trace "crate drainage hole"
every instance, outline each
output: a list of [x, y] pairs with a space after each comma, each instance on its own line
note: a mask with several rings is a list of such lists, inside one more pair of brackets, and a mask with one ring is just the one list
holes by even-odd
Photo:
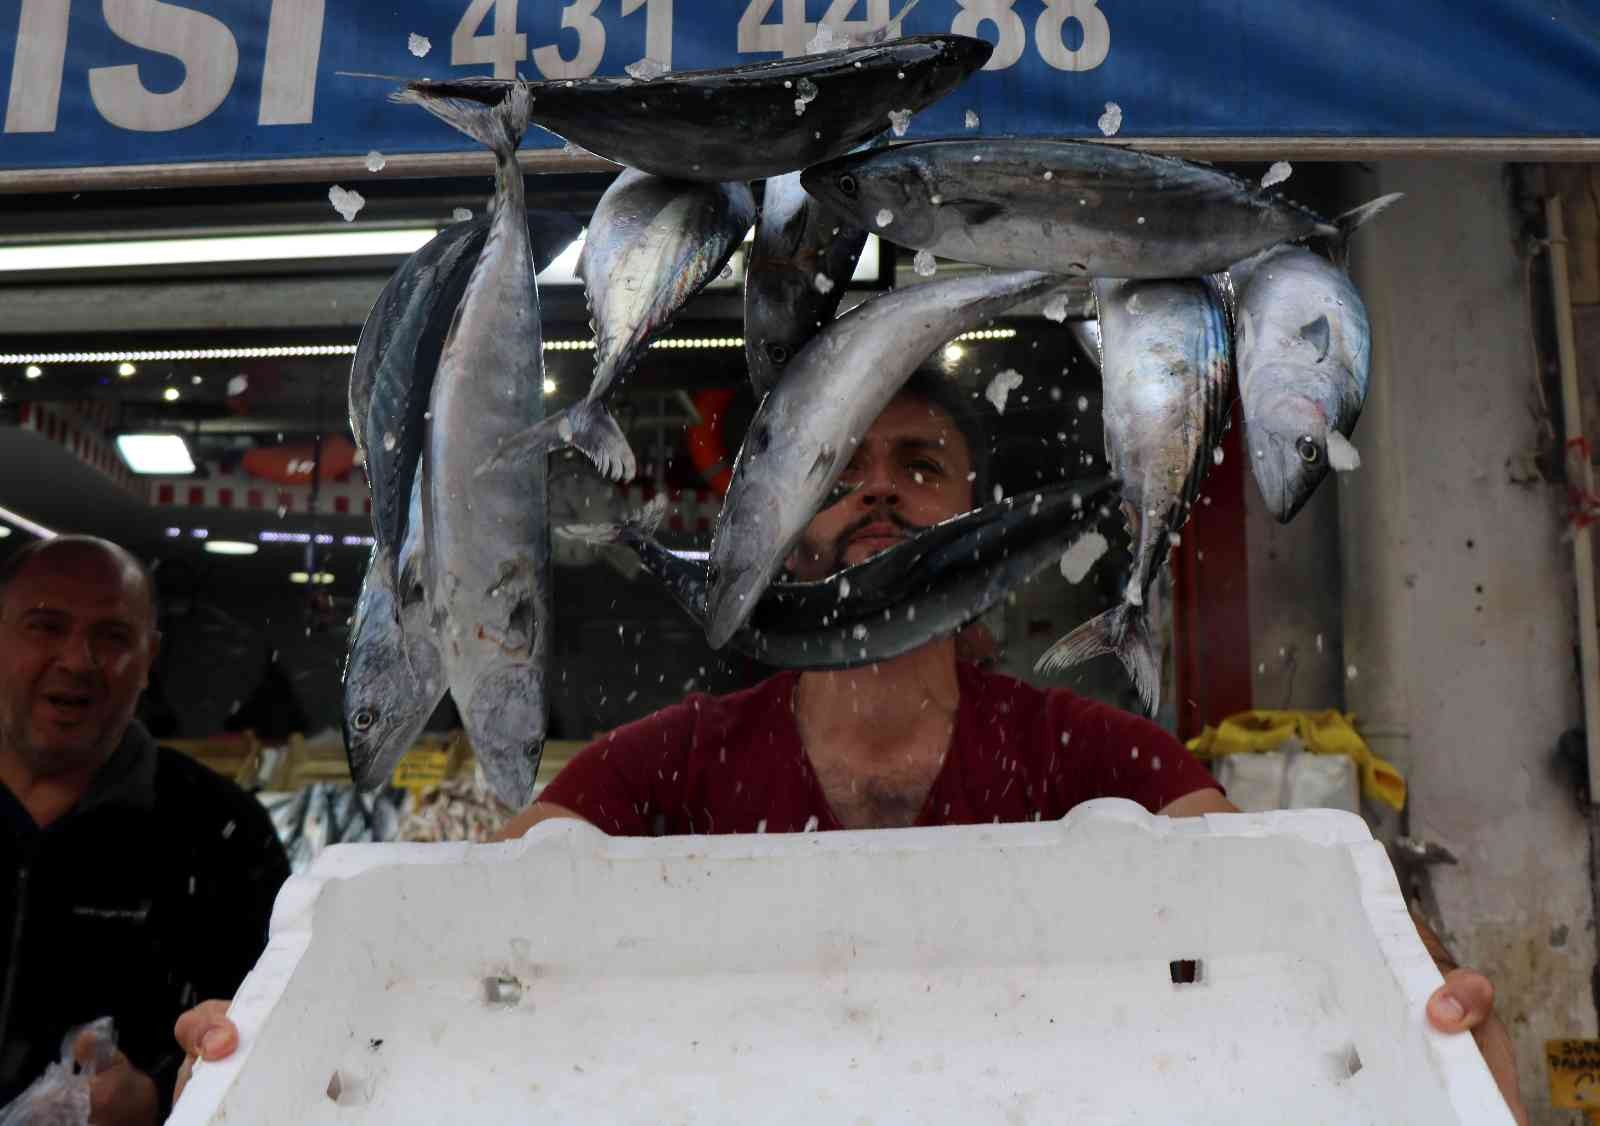
[[1202, 962], [1198, 959], [1180, 959], [1169, 962], [1169, 973], [1172, 984], [1177, 985], [1189, 985], [1201, 983], [1202, 978]]

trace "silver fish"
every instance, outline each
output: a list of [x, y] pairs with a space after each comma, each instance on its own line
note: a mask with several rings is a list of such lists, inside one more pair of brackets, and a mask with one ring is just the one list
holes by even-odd
[[399, 759], [409, 749], [446, 692], [446, 682], [426, 596], [422, 551], [423, 535], [423, 475], [414, 475], [406, 537], [399, 554], [399, 596], [390, 572], [375, 549], [357, 604], [345, 671], [343, 723], [348, 762], [356, 787], [368, 792], [385, 784]]
[[543, 351], [535, 271], [524, 213], [524, 185], [514, 152], [528, 123], [530, 90], [517, 86], [494, 108], [434, 96], [426, 88], [401, 90], [394, 97], [420, 106], [493, 149], [497, 166], [490, 232], [443, 346], [430, 400], [432, 418], [424, 455], [424, 532], [428, 597], [440, 632], [447, 681], [475, 753], [498, 797], [519, 807], [530, 799], [545, 736], [546, 706], [544, 675], [550, 640], [550, 572], [545, 458], [536, 458], [531, 466], [483, 471], [484, 462], [499, 443], [542, 417]]
[[1099, 321], [1095, 319], [1073, 319], [1068, 322], [1069, 330], [1087, 358], [1098, 371], [1102, 366], [1102, 341]]
[[708, 599], [708, 639], [713, 647], [721, 647], [748, 619], [769, 582], [850, 461], [854, 447], [920, 363], [943, 343], [1014, 305], [1041, 295], [1061, 283], [1059, 278], [1033, 271], [954, 278], [910, 287], [869, 300], [831, 323], [794, 358], [779, 385], [759, 405], [737, 459], [711, 549], [713, 580]]
[[[1308, 249], [1277, 246], [1229, 270], [1238, 291], [1235, 344], [1246, 439], [1252, 470], [1264, 501], [1277, 520], [1286, 523], [1295, 516], [1331, 468], [1352, 468], [1360, 461], [1349, 441], [1367, 395], [1370, 360], [1370, 327], [1364, 303], [1344, 269]], [[1400, 197], [1390, 195], [1340, 219], [1341, 228], [1351, 230]]]
[[755, 219], [754, 197], [745, 183], [698, 183], [671, 181], [626, 168], [605, 192], [590, 223], [579, 265], [596, 334], [595, 374], [586, 397], [554, 418], [515, 436], [497, 451], [495, 464], [502, 466], [531, 457], [538, 458], [565, 443], [580, 449], [609, 479], [628, 480], [636, 474], [635, 455], [604, 401], [688, 301], [720, 273]]
[[892, 243], [975, 264], [1099, 277], [1156, 278], [1196, 276], [1217, 272], [1273, 244], [1316, 236], [1336, 237], [1339, 229], [1306, 208], [1214, 168], [1118, 147], [1078, 141], [976, 139], [921, 142], [840, 157], [808, 169], [801, 179], [807, 191]]
[[1038, 672], [1055, 673], [1102, 653], [1114, 653], [1126, 667], [1148, 710], [1154, 713], [1160, 696], [1159, 663], [1148, 631], [1146, 596], [1168, 554], [1173, 534], [1183, 526], [1228, 420], [1233, 361], [1231, 335], [1223, 284], [1215, 278], [1150, 281], [1095, 280], [1094, 287], [1103, 343], [1103, 414], [1109, 471], [1122, 482], [1122, 509], [1131, 539], [1134, 559], [1121, 601], [1054, 644], [1037, 662]]
[[756, 234], [745, 271], [745, 321], [746, 355], [750, 378], [758, 400], [776, 384], [785, 367], [811, 337], [834, 318], [865, 244], [868, 232], [840, 218], [805, 192], [798, 173], [767, 179]]

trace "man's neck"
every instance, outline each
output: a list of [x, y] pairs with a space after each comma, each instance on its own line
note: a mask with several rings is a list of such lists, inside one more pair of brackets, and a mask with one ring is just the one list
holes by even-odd
[[928, 728], [947, 728], [955, 717], [959, 696], [954, 640], [946, 639], [931, 643], [895, 659], [851, 670], [805, 672], [801, 675], [795, 698], [796, 722], [810, 751], [817, 744], [848, 747], [869, 758], [876, 749], [888, 755], [902, 748], [907, 740]]
[[0, 782], [15, 796], [37, 826], [45, 828], [66, 815], [86, 795], [99, 764], [59, 774], [39, 775], [29, 768], [20, 755], [0, 745]]

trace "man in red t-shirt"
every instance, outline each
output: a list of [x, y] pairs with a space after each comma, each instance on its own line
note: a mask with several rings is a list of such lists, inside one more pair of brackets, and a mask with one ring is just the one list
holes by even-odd
[[[546, 819], [578, 817], [613, 835], [658, 835], [860, 829], [1060, 819], [1076, 804], [1098, 797], [1124, 797], [1169, 817], [1237, 811], [1209, 775], [1170, 734], [1151, 722], [1058, 688], [1045, 691], [958, 660], [955, 638], [945, 637], [892, 660], [856, 670], [783, 672], [747, 690], [719, 697], [700, 694], [618, 729], [584, 749], [499, 836], [511, 840]], [[818, 579], [873, 556], [928, 526], [968, 510], [981, 489], [983, 443], [975, 440], [966, 407], [935, 379], [916, 379], [890, 403], [861, 441], [841, 480], [852, 491], [814, 517], [787, 565], [795, 579]], [[1492, 1012], [1492, 988], [1485, 977], [1457, 967], [1419, 919], [1419, 931], [1448, 979], [1429, 1001], [1430, 1020], [1445, 1032], [1472, 1029], [1509, 1104], [1521, 1112], [1509, 1037]], [[237, 1036], [221, 1002], [207, 1002], [180, 1020], [177, 1037], [191, 1057], [214, 1059], [231, 1053]]]

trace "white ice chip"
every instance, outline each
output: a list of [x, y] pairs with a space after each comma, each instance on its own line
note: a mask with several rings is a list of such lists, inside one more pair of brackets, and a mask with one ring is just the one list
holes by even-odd
[[1266, 188], [1283, 182], [1290, 178], [1293, 170], [1291, 164], [1286, 161], [1279, 161], [1272, 164], [1261, 180], [1261, 187]]
[[470, 209], [463, 207], [457, 207], [452, 212], [452, 220], [459, 222], [468, 221], [472, 219], [473, 213]]
[[887, 115], [892, 127], [893, 133], [896, 137], [904, 136], [908, 129], [912, 116], [912, 111], [908, 109], [890, 110]]
[[1067, 297], [1063, 294], [1058, 294], [1050, 299], [1043, 307], [1042, 312], [1044, 317], [1056, 323], [1064, 323], [1068, 315], [1069, 310]]
[[818, 293], [826, 295], [834, 288], [835, 283], [824, 273], [819, 272], [814, 277], [813, 282], [813, 286]]
[[1009, 393], [1023, 383], [1023, 377], [1014, 369], [1008, 369], [996, 375], [985, 390], [985, 396], [995, 407], [998, 413], [1003, 414]]
[[1361, 461], [1358, 450], [1338, 431], [1330, 430], [1327, 440], [1327, 450], [1330, 467], [1336, 471], [1343, 472], [1359, 468]]
[[976, 129], [980, 127], [981, 122], [979, 114], [975, 110], [967, 109], [964, 116], [964, 124], [967, 129]]
[[1089, 532], [1075, 541], [1062, 556], [1060, 563], [1061, 574], [1072, 584], [1080, 583], [1096, 562], [1106, 553], [1109, 545], [1107, 539], [1098, 532]]
[[357, 192], [353, 190], [347, 190], [337, 185], [329, 188], [328, 197], [335, 210], [348, 222], [353, 221], [355, 217], [365, 205], [365, 199]]
[[879, 227], [888, 227], [894, 220], [894, 214], [890, 209], [884, 208], [878, 211], [875, 217], [875, 221]]
[[374, 172], [382, 171], [386, 164], [386, 157], [380, 152], [376, 150], [372, 150], [367, 154], [366, 161], [366, 166], [369, 171]]
[[429, 38], [412, 32], [408, 38], [408, 50], [415, 56], [420, 58], [426, 56], [431, 49], [431, 42]]
[[656, 59], [647, 57], [627, 65], [624, 69], [627, 75], [637, 80], [647, 80], [659, 78], [670, 72], [670, 66]]
[[814, 82], [807, 78], [800, 78], [796, 87], [798, 94], [794, 101], [795, 113], [797, 117], [804, 114], [809, 103], [817, 98], [819, 91]]
[[913, 261], [914, 272], [921, 277], [932, 277], [936, 273], [937, 267], [935, 255], [930, 251], [924, 249], [916, 252]]
[[1097, 124], [1103, 135], [1110, 137], [1116, 135], [1120, 130], [1123, 118], [1121, 107], [1116, 102], [1106, 102], [1105, 111], [1099, 118]]

